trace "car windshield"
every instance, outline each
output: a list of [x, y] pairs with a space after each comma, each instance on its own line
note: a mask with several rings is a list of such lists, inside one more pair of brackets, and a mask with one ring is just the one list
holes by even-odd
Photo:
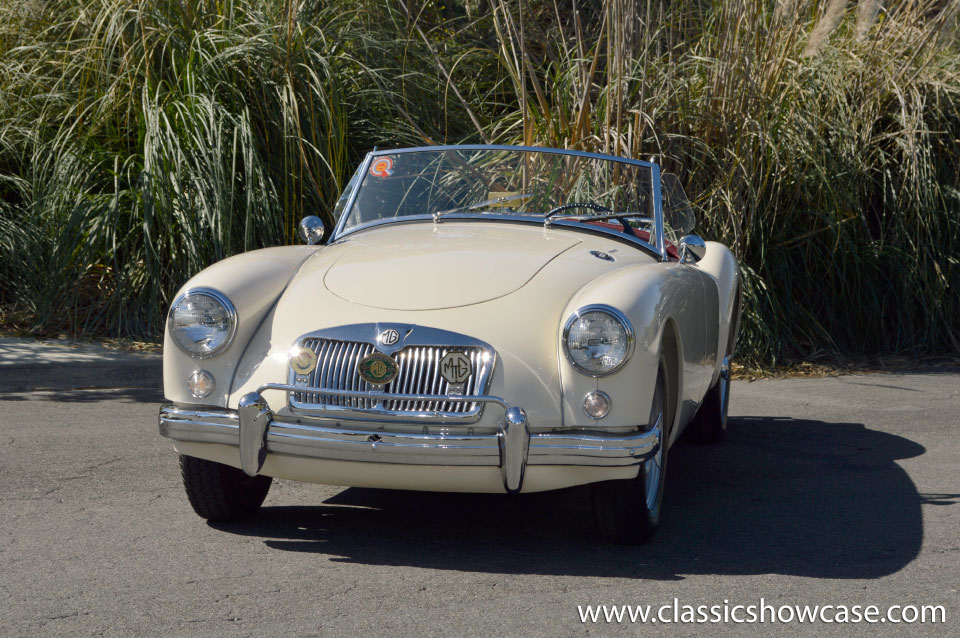
[[[553, 210], [549, 220], [609, 218], [615, 213], [632, 226], [649, 226], [653, 217], [652, 169], [647, 164], [583, 154], [520, 149], [457, 147], [449, 148], [375, 153], [351, 182], [336, 211], [342, 232], [383, 220], [401, 218], [433, 218], [438, 220], [460, 216], [522, 216], [544, 219]], [[349, 210], [345, 210], [354, 189], [356, 193]]]

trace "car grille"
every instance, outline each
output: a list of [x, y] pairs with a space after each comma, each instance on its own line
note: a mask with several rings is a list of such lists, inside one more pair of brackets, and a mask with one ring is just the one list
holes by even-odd
[[[492, 358], [479, 347], [409, 346], [393, 355], [398, 365], [398, 377], [381, 388], [386, 393], [417, 395], [427, 394], [438, 395], [448, 394], [449, 384], [439, 373], [439, 360], [454, 348], [470, 357], [473, 372], [464, 384], [462, 396], [474, 396], [483, 394], [493, 363]], [[341, 390], [366, 391], [381, 389], [364, 381], [357, 372], [357, 365], [360, 359], [375, 350], [371, 343], [315, 338], [303, 339], [301, 346], [317, 352], [318, 360], [316, 368], [306, 379], [308, 386]], [[292, 398], [293, 407], [314, 407], [409, 414], [433, 414], [441, 416], [466, 416], [479, 413], [481, 404], [470, 402], [391, 400], [377, 401], [373, 399], [344, 397], [305, 392], [294, 392]]]

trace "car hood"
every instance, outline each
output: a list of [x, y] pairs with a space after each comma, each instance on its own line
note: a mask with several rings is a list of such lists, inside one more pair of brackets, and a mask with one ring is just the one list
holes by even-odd
[[[240, 397], [266, 383], [286, 382], [289, 370], [288, 361], [291, 346], [308, 333], [335, 327], [362, 324], [400, 323], [450, 331], [485, 341], [498, 353], [489, 393], [521, 404], [542, 425], [560, 423], [563, 398], [559, 373], [559, 332], [567, 316], [568, 303], [584, 286], [623, 267], [657, 264], [651, 256], [611, 239], [565, 229], [507, 223], [451, 222], [435, 226], [429, 223], [393, 224], [383, 228], [372, 228], [315, 250], [289, 281], [253, 340], [247, 345], [231, 386], [230, 406], [235, 407]], [[484, 416], [494, 426], [503, 413], [489, 409]], [[178, 374], [177, 381], [189, 374], [195, 365], [191, 359]]]
[[422, 224], [401, 226], [393, 225], [388, 232], [369, 231], [354, 239], [349, 238], [338, 244], [340, 255], [321, 275], [325, 289], [338, 297], [356, 304], [387, 310], [434, 310], [472, 305], [503, 297], [523, 287], [556, 257], [580, 243], [577, 237], [549, 235], [536, 228], [524, 228], [482, 224], [438, 224], [426, 233]]

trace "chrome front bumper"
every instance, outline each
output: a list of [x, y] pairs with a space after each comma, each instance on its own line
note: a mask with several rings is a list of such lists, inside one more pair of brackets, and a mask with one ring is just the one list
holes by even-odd
[[464, 401], [499, 404], [504, 410], [504, 417], [493, 434], [436, 434], [389, 431], [378, 429], [343, 427], [336, 420], [274, 414], [261, 394], [267, 390], [304, 391], [304, 387], [282, 384], [267, 384], [242, 397], [237, 411], [220, 408], [198, 409], [165, 405], [160, 408], [159, 427], [161, 435], [179, 441], [222, 443], [239, 447], [240, 467], [252, 477], [262, 468], [267, 452], [324, 459], [382, 463], [454, 466], [499, 466], [506, 492], [513, 493], [521, 491], [526, 465], [568, 465], [612, 467], [638, 464], [653, 456], [660, 445], [661, 425], [659, 421], [646, 431], [631, 433], [531, 433], [523, 409], [509, 405], [500, 397], [480, 396], [457, 397], [426, 395], [413, 396], [311, 388], [306, 391], [347, 397], [436, 401]]

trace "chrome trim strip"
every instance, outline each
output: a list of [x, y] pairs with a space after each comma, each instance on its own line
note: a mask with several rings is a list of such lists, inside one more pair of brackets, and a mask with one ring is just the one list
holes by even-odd
[[186, 406], [170, 404], [166, 404], [161, 411], [161, 415], [165, 418], [175, 421], [207, 421], [219, 425], [236, 425], [237, 417], [236, 411], [215, 407], [211, 408], [207, 406]]
[[360, 177], [343, 209], [339, 220], [336, 221], [336, 225], [327, 243], [331, 243], [339, 238], [343, 226], [344, 226], [357, 197], [359, 190], [362, 185], [377, 148], [374, 148], [374, 151], [367, 153], [357, 172]]
[[549, 147], [536, 147], [530, 146], [508, 145], [464, 144], [460, 145], [447, 145], [425, 146], [405, 148], [376, 150], [371, 152], [370, 156], [390, 155], [414, 152], [433, 151], [452, 151], [456, 150], [471, 151], [491, 150], [500, 151], [517, 151], [568, 155], [620, 162], [649, 168], [658, 165], [650, 162], [606, 154], [568, 149], [560, 149]]
[[[652, 244], [633, 235], [624, 233], [620, 230], [616, 230], [597, 226], [589, 226], [582, 223], [562, 219], [552, 221], [550, 229], [555, 230], [559, 227], [577, 231], [603, 235], [608, 237], [651, 252], [657, 258], [661, 258], [661, 251]], [[443, 218], [449, 221], [482, 221], [498, 223], [530, 223], [543, 227], [543, 216], [535, 216], [496, 214], [496, 216], [480, 213], [456, 213]], [[329, 242], [332, 243], [355, 233], [372, 228], [392, 224], [398, 224], [432, 222], [432, 217], [428, 215], [416, 215], [399, 218], [392, 218], [375, 220], [354, 227]]]
[[178, 408], [171, 405], [161, 407], [159, 419], [159, 431], [162, 436], [177, 440], [185, 440], [239, 445], [239, 419], [237, 413], [232, 411], [217, 412], [204, 410], [193, 410]]
[[[569, 464], [592, 465], [595, 461], [600, 465], [613, 465], [612, 460], [627, 461], [621, 464], [627, 465], [634, 461], [639, 462], [655, 454], [659, 447], [662, 428], [662, 414], [652, 428], [638, 433], [622, 434], [562, 434], [548, 433], [532, 435], [530, 445], [530, 464]], [[578, 463], [570, 459], [580, 459], [584, 462]]]
[[651, 180], [653, 191], [654, 215], [654, 227], [656, 235], [655, 240], [655, 246], [660, 256], [661, 261], [668, 261], [668, 257], [664, 231], [664, 223], [660, 177], [660, 167], [655, 164], [651, 164], [651, 169], [652, 173]]
[[[355, 398], [363, 398], [377, 400], [435, 401], [460, 402], [496, 403], [507, 409], [511, 407], [504, 399], [495, 396], [479, 395], [470, 396], [458, 395], [416, 394], [378, 393], [380, 392], [343, 390], [324, 388], [299, 386], [288, 384], [268, 383], [258, 387], [256, 392], [261, 393], [267, 390], [279, 390], [288, 392], [306, 392]], [[380, 420], [378, 419], [366, 419], [370, 420]]]
[[468, 465], [497, 466], [501, 463], [496, 437], [492, 435], [428, 435], [412, 433], [392, 433], [379, 431], [348, 429], [276, 422], [271, 426], [268, 438], [268, 449], [272, 452], [329, 459], [398, 464]]

